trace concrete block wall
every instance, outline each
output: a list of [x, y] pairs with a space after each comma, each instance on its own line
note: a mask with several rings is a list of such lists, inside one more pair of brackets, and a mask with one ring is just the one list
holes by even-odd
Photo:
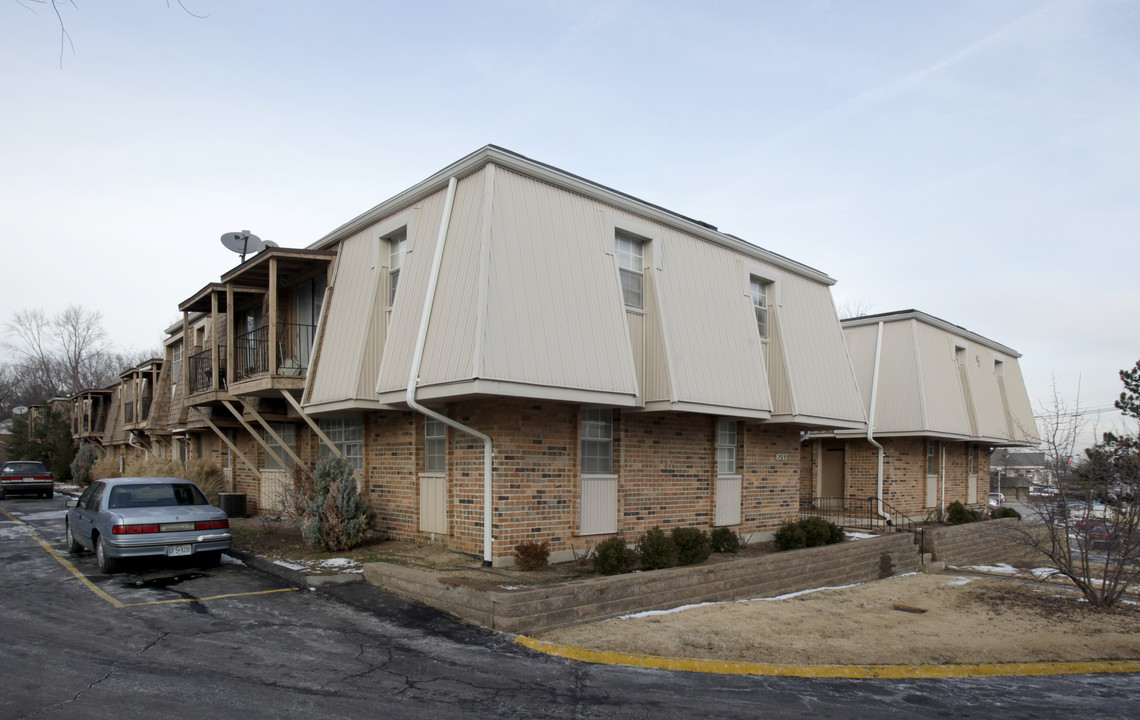
[[523, 589], [507, 589], [491, 584], [454, 579], [431, 572], [384, 563], [365, 565], [365, 580], [397, 594], [453, 614], [463, 620], [505, 632], [531, 633], [576, 623], [604, 619], [642, 611], [667, 609], [693, 603], [775, 596], [808, 589], [866, 582], [919, 569], [919, 561], [911, 534], [897, 534], [827, 546], [747, 558], [738, 558], [688, 567], [588, 579]]
[[1044, 530], [1013, 517], [952, 526], [930, 527], [926, 529], [924, 545], [927, 552], [932, 553], [934, 561], [942, 561], [953, 566], [980, 565], [999, 563], [1019, 564], [1044, 560], [1025, 543], [1025, 533], [1035, 533]]

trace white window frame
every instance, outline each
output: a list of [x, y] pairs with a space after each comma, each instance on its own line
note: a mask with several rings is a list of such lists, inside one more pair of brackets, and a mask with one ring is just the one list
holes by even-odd
[[627, 307], [639, 310], [644, 310], [644, 257], [645, 241], [622, 231], [616, 231], [615, 236], [615, 251], [618, 261], [623, 300]]
[[424, 472], [428, 474], [446, 474], [447, 466], [447, 444], [446, 424], [436, 419], [425, 416], [424, 437]]
[[738, 424], [736, 420], [726, 419], [719, 419], [717, 423], [717, 474], [721, 476], [737, 474], [737, 454]]
[[[347, 459], [355, 470], [363, 471], [363, 418], [358, 415], [327, 418], [318, 418], [318, 426]], [[320, 459], [332, 456], [332, 451], [322, 442], [319, 452]]]
[[405, 227], [385, 238], [389, 248], [389, 260], [388, 271], [389, 277], [388, 308], [393, 307], [404, 259], [407, 253], [407, 228]]
[[749, 291], [751, 298], [759, 335], [762, 340], [768, 340], [770, 327], [769, 316], [770, 303], [769, 299], [772, 283], [753, 274], [749, 279]]
[[580, 426], [580, 453], [581, 471], [583, 475], [598, 475], [609, 476], [613, 474], [613, 411], [609, 409], [583, 409], [581, 413]]

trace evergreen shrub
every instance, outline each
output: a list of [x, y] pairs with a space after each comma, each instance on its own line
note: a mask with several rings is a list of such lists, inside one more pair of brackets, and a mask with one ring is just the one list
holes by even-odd
[[690, 565], [703, 562], [708, 559], [712, 551], [709, 535], [700, 528], [690, 527], [676, 527], [671, 532], [671, 538], [678, 552], [677, 561], [679, 565]]
[[774, 545], [777, 550], [782, 551], [838, 543], [843, 541], [844, 535], [842, 528], [835, 524], [818, 517], [814, 516], [784, 523], [774, 534]]
[[717, 527], [712, 532], [710, 538], [711, 549], [715, 552], [720, 553], [737, 553], [741, 547], [741, 539], [737, 533], [726, 527]]
[[967, 508], [959, 501], [954, 501], [947, 509], [947, 523], [953, 525], [965, 524], [975, 522], [981, 519], [981, 514], [977, 511]]
[[1022, 516], [1017, 510], [1011, 507], [999, 506], [993, 510], [992, 517], [996, 519], [1012, 517], [1016, 518], [1020, 520]]
[[352, 548], [367, 540], [372, 534], [373, 514], [366, 501], [360, 496], [351, 464], [345, 459], [338, 457], [329, 457], [319, 462], [313, 476], [314, 482], [314, 492], [306, 507], [306, 511], [301, 524], [302, 534], [307, 544], [324, 551], [338, 551]]
[[623, 536], [615, 535], [597, 544], [591, 558], [591, 562], [595, 571], [607, 575], [612, 575], [630, 572], [637, 563], [638, 555], [636, 551], [628, 547]]
[[643, 567], [649, 570], [660, 569], [677, 566], [678, 560], [678, 549], [672, 537], [656, 526], [642, 534], [637, 543], [637, 552]]

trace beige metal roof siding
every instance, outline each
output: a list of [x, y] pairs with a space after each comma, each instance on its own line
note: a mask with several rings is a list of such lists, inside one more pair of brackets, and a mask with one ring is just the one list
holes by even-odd
[[491, 241], [483, 359], [484, 377], [546, 386], [637, 394], [636, 378], [615, 259], [606, 249], [598, 202], [508, 171], [499, 170], [496, 174], [490, 237]]
[[[987, 438], [1009, 438], [1009, 429], [994, 366], [995, 354], [992, 350], [971, 342], [967, 347], [967, 368], [977, 419], [977, 436]], [[1003, 355], [996, 359], [1004, 359]]]
[[[883, 332], [878, 389], [873, 429], [875, 433], [923, 432], [926, 428], [917, 359], [916, 341], [913, 325], [905, 323], [885, 323]], [[853, 328], [854, 333], [870, 336], [869, 342], [875, 343], [876, 325]], [[860, 356], [860, 364], [869, 363], [863, 372], [870, 378], [873, 371], [874, 357], [873, 351], [870, 356]]]
[[320, 349], [320, 356], [311, 385], [309, 404], [366, 398], [373, 399], [372, 387], [361, 388], [365, 343], [371, 340], [383, 344], [383, 327], [378, 337], [370, 337], [368, 330], [374, 309], [383, 314], [383, 308], [376, 308], [378, 288], [386, 287], [380, 280], [383, 269], [379, 264], [378, 240], [368, 229], [340, 242], [329, 308]]
[[660, 259], [659, 285], [661, 300], [661, 316], [667, 339], [667, 356], [672, 366], [674, 400], [678, 402], [767, 411], [773, 408], [767, 381], [767, 372], [748, 288], [748, 278], [740, 273], [740, 254], [669, 228], [661, 228], [661, 248], [654, 248], [654, 256]]
[[966, 405], [954, 352], [954, 339], [943, 331], [922, 323], [917, 323], [916, 331], [922, 375], [922, 386], [927, 417], [927, 426], [930, 431], [970, 436], [971, 430]]
[[1004, 365], [1005, 375], [1005, 386], [1013, 433], [1010, 439], [1016, 442], [1024, 442], [1035, 444], [1040, 443], [1040, 434], [1035, 424], [1032, 406], [1025, 385], [1017, 358], [1006, 357]]
[[844, 336], [855, 373], [857, 383], [864, 408], [870, 409], [871, 392], [873, 387], [874, 360], [877, 340], [877, 326], [871, 326], [870, 331], [866, 328], [855, 328], [844, 331]]
[[864, 409], [859, 395], [829, 288], [824, 284], [788, 273], [781, 273], [777, 283], [777, 313], [779, 318], [780, 338], [788, 364], [796, 415], [860, 422], [865, 420]]
[[[482, 172], [458, 181], [420, 373], [420, 386], [473, 378], [473, 357], [477, 307], [476, 281], [479, 268], [479, 241], [484, 174]], [[369, 384], [373, 391], [377, 385], [378, 368], [381, 391], [394, 391], [406, 388], [446, 199], [446, 191], [439, 191], [418, 204], [420, 209], [414, 227], [409, 226], [409, 248], [404, 260], [389, 328], [390, 333], [381, 364], [373, 368]]]

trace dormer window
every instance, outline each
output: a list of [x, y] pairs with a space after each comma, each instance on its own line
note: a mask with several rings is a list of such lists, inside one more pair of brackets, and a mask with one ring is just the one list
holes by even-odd
[[389, 309], [393, 306], [407, 243], [406, 229], [388, 238], [390, 255], [389, 266]]
[[750, 292], [752, 299], [758, 331], [761, 339], [767, 340], [769, 336], [768, 311], [768, 297], [770, 284], [752, 275], [750, 279]]
[[644, 306], [643, 289], [644, 280], [643, 271], [643, 241], [618, 232], [615, 237], [615, 246], [618, 259], [624, 303], [628, 307], [642, 310]]

